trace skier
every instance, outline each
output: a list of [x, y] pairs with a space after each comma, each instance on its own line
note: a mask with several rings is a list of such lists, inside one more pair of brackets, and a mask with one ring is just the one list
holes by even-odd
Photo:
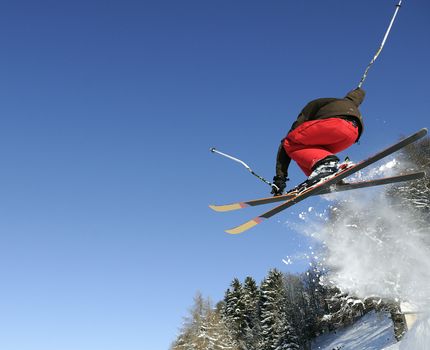
[[363, 130], [363, 119], [358, 108], [365, 98], [365, 91], [359, 87], [348, 93], [344, 98], [322, 98], [311, 101], [303, 108], [287, 135], [281, 142], [278, 150], [276, 164], [276, 174], [273, 179], [273, 184], [279, 188], [272, 186], [272, 193], [276, 196], [282, 194], [286, 187], [286, 181], [288, 181], [288, 168], [292, 158], [308, 177], [307, 183], [311, 185], [323, 178], [336, 173], [340, 168], [339, 159], [335, 154], [346, 149], [359, 140]]

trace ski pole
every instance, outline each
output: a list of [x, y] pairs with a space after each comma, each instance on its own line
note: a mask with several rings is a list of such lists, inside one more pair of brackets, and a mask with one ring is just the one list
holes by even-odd
[[396, 6], [396, 9], [388, 27], [381, 44], [373, 58], [370, 62], [366, 68], [364, 73], [358, 85], [358, 88], [361, 88], [362, 85], [367, 76], [368, 72], [370, 68], [376, 60], [379, 55], [381, 52], [384, 46], [393, 24], [399, 10], [401, 6], [402, 0], [400, 0]]
[[219, 151], [213, 147], [209, 149], [212, 153], [216, 153], [230, 159], [239, 163], [243, 165], [251, 174], [255, 176], [262, 181], [278, 191], [279, 191], [279, 187], [274, 184], [268, 181], [259, 175], [254, 172], [246, 163], [239, 159], [227, 154], [220, 151]]

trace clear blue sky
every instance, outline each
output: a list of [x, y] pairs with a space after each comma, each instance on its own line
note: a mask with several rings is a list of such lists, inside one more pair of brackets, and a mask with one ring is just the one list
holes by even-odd
[[[167, 350], [197, 290], [216, 301], [221, 299], [232, 278], [252, 275], [259, 282], [272, 266], [292, 273], [305, 270], [306, 261], [286, 266], [281, 258], [306, 251], [309, 243], [284, 223], [295, 221], [300, 210], [318, 202], [317, 198], [282, 214], [243, 235], [230, 236], [222, 231], [261, 213], [261, 208], [226, 214], [211, 212], [207, 205], [266, 196], [269, 189], [237, 164], [208, 152], [211, 145], [241, 158], [268, 179], [273, 176], [275, 153], [279, 142], [304, 104], [317, 97], [341, 97], [349, 90], [356, 87], [365, 68], [378, 47], [395, 8], [396, 1], [248, 1], [39, 1], [3, 2], [0, 6], [0, 165], [0, 348], [10, 350]], [[368, 96], [362, 107], [367, 127], [360, 143], [347, 152], [355, 161], [428, 124], [430, 7], [428, 0], [405, 0], [384, 50], [372, 68], [364, 86]], [[303, 180], [303, 175], [292, 165], [292, 184]]]

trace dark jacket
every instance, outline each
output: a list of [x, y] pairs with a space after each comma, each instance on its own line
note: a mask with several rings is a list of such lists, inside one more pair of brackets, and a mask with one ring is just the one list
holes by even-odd
[[[365, 90], [358, 88], [351, 91], [342, 99], [334, 98], [322, 98], [311, 101], [303, 108], [296, 120], [292, 125], [290, 132], [305, 122], [313, 120], [332, 118], [336, 117], [348, 120], [352, 120], [356, 122], [359, 130], [359, 135], [356, 141], [358, 141], [364, 129], [363, 119], [358, 108], [363, 101], [365, 96]], [[281, 144], [278, 150], [276, 165], [276, 175], [285, 179], [288, 175], [288, 167], [291, 160], [284, 150], [281, 141]]]

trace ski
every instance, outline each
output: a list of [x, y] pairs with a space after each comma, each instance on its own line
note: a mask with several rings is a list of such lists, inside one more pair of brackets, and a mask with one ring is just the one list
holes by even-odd
[[[343, 183], [343, 182], [335, 184], [328, 188], [318, 193], [317, 195], [322, 195], [330, 193], [352, 190], [389, 184], [420, 179], [425, 176], [425, 172], [419, 172], [415, 173], [404, 174], [390, 177], [385, 177], [378, 179], [354, 182], [352, 183]], [[209, 205], [209, 207], [215, 211], [220, 212], [233, 211], [252, 206], [256, 206], [273, 203], [289, 200], [299, 194], [294, 188], [291, 191], [283, 195], [273, 197], [269, 197], [239, 202], [223, 205]]]
[[417, 180], [425, 177], [427, 173], [423, 172], [418, 172], [416, 173], [412, 173], [399, 175], [390, 177], [386, 177], [378, 179], [372, 180], [362, 181], [350, 183], [338, 183], [332, 186], [328, 189], [321, 191], [318, 195], [352, 190], [365, 188], [396, 183]]
[[374, 155], [323, 180], [314, 185], [307, 188], [295, 196], [286, 200], [285, 202], [258, 216], [238, 226], [225, 231], [231, 234], [239, 234], [259, 224], [265, 220], [273, 216], [291, 206], [311, 196], [319, 194], [339, 182], [343, 179], [380, 160], [389, 155], [414, 142], [423, 137], [427, 134], [427, 129], [423, 128], [417, 132]]

